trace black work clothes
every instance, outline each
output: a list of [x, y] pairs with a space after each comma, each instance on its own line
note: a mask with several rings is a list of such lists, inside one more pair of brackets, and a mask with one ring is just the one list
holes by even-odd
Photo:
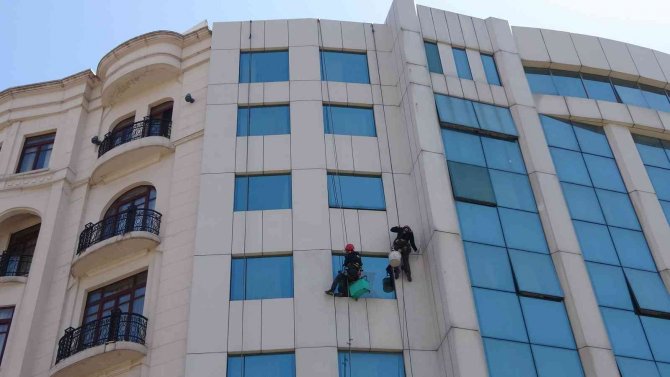
[[360, 276], [360, 271], [362, 267], [362, 260], [359, 252], [352, 252], [345, 254], [345, 257], [342, 270], [336, 276], [331, 285], [330, 291], [337, 291], [344, 295], [348, 295], [348, 283], [358, 280]]
[[[397, 233], [396, 240], [401, 240], [406, 242], [398, 242], [398, 244], [401, 244], [407, 243], [411, 246], [414, 251], [418, 250], [415, 242], [413, 233], [409, 227], [406, 228], [404, 227], [395, 226], [390, 229], [392, 233]], [[400, 249], [403, 245], [399, 245]], [[394, 245], [397, 243], [394, 241]], [[398, 248], [397, 250], [401, 251]]]

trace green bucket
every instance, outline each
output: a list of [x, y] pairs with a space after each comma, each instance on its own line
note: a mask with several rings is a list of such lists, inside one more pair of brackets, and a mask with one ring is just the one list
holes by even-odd
[[354, 282], [349, 284], [349, 296], [356, 300], [362, 296], [370, 292], [370, 284], [366, 278], [361, 278]]

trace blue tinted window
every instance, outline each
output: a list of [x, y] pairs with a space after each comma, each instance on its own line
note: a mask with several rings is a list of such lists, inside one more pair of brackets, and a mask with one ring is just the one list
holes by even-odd
[[640, 318], [644, 327], [651, 350], [656, 361], [665, 362], [670, 362], [670, 320], [651, 317], [641, 316]]
[[382, 179], [378, 177], [343, 175], [328, 174], [328, 182], [329, 202], [330, 208], [347, 208], [377, 210], [384, 210], [386, 207]]
[[660, 363], [656, 363], [659, 370], [660, 374], [661, 377], [670, 377], [670, 364]]
[[563, 182], [575, 183], [583, 185], [591, 186], [591, 181], [583, 157], [581, 153], [558, 148], [550, 147], [550, 151], [558, 177]]
[[472, 102], [467, 100], [436, 94], [435, 96], [437, 109], [440, 122], [461, 125], [475, 128], [479, 128], [479, 126]]
[[445, 129], [441, 129], [442, 137], [447, 158], [450, 161], [459, 162], [486, 167], [486, 164], [479, 136], [471, 134]]
[[559, 94], [558, 93], [551, 76], [548, 70], [527, 68], [525, 70], [526, 75], [530, 88], [533, 93], [555, 95]]
[[490, 377], [537, 377], [529, 344], [484, 338], [483, 340]]
[[464, 242], [465, 251], [467, 259], [471, 283], [474, 286], [515, 292], [514, 283], [506, 250], [504, 248], [468, 242]]
[[585, 98], [587, 97], [586, 92], [580, 78], [578, 73], [576, 73], [565, 71], [552, 71], [553, 81], [558, 91], [558, 94], [563, 96], [580, 97]]
[[489, 138], [482, 138], [482, 143], [488, 167], [490, 168], [524, 174], [526, 172], [520, 150], [518, 144], [515, 142]]
[[604, 219], [593, 188], [567, 183], [561, 183], [563, 191], [572, 219], [600, 223], [604, 223]]
[[323, 81], [330, 81], [369, 84], [368, 62], [366, 53], [357, 53], [333, 51], [321, 51], [321, 77]]
[[482, 129], [513, 135], [517, 135], [515, 125], [509, 109], [502, 107], [487, 104], [478, 102], [473, 102], [474, 109], [480, 126]]
[[339, 377], [405, 377], [403, 355], [399, 353], [390, 353], [346, 352], [342, 351], [338, 353]]
[[515, 294], [478, 288], [473, 288], [473, 291], [479, 320], [481, 335], [489, 337], [526, 342], [528, 341], [518, 298]]
[[[387, 276], [386, 269], [389, 260], [385, 257], [362, 256], [362, 259], [364, 275], [370, 284], [370, 293], [363, 295], [363, 298], [395, 299], [395, 291], [385, 292], [383, 288], [383, 279]], [[343, 255], [332, 255], [333, 278], [342, 268], [344, 257]]]
[[610, 227], [609, 230], [618, 254], [621, 266], [653, 271], [657, 271], [646, 241], [642, 232], [613, 227]]
[[620, 175], [616, 162], [612, 159], [588, 154], [584, 154], [584, 160], [588, 169], [594, 187], [617, 191], [626, 193], [625, 187]]
[[289, 81], [289, 62], [288, 51], [268, 51], [266, 52], [241, 52], [240, 57], [239, 83]]
[[494, 170], [489, 170], [490, 177], [498, 206], [529, 211], [536, 211], [535, 200], [527, 176], [525, 175]]
[[648, 165], [646, 169], [655, 191], [657, 195], [660, 200], [670, 200], [670, 170], [662, 169], [650, 166]]
[[607, 223], [609, 225], [631, 229], [640, 230], [639, 223], [633, 207], [627, 194], [620, 193], [604, 190], [596, 189], [596, 192]]
[[426, 53], [429, 71], [432, 72], [441, 74], [443, 73], [438, 47], [436, 43], [428, 42], [424, 42], [425, 51]]
[[621, 373], [621, 377], [661, 377], [656, 367], [655, 363], [651, 361], [629, 358], [617, 356], [616, 358], [617, 364]]
[[458, 200], [472, 201], [482, 203], [494, 204], [496, 203], [488, 171], [488, 169], [477, 166], [452, 162], [448, 162], [448, 166], [452, 187], [454, 197]]
[[505, 238], [506, 244], [509, 248], [548, 253], [548, 249], [546, 243], [543, 231], [538, 214], [534, 213], [509, 209], [503, 208], [499, 208], [499, 212]]
[[661, 312], [670, 313], [670, 296], [659, 274], [656, 272], [643, 271], [625, 268], [624, 271], [636, 300], [641, 310], [652, 312]]
[[608, 79], [599, 77], [598, 76], [582, 75], [584, 85], [588, 94], [589, 98], [598, 100], [602, 100], [614, 102], [618, 102], [612, 86]]
[[622, 268], [590, 262], [586, 264], [599, 305], [631, 310], [633, 309]]
[[540, 115], [540, 118], [545, 136], [549, 145], [572, 150], [579, 151], [579, 147], [572, 126], [569, 122], [550, 117], [544, 115]]
[[457, 70], [458, 76], [464, 79], [472, 80], [472, 75], [470, 70], [468, 58], [465, 50], [458, 48], [452, 48], [454, 58]]
[[583, 256], [585, 260], [590, 261], [618, 265], [619, 263], [615, 249], [607, 227], [602, 225], [579, 221], [574, 220], [573, 225], [576, 232]]
[[492, 85], [496, 85], [500, 86], [501, 84], [497, 70], [496, 64], [494, 59], [492, 55], [481, 54], [481, 59], [486, 77], [488, 83]]
[[670, 169], [670, 162], [661, 142], [659, 139], [652, 138], [638, 135], [633, 135], [638, 150], [644, 164], [647, 165]]
[[565, 309], [562, 302], [551, 301], [524, 297], [520, 297], [521, 304], [525, 320], [529, 338], [531, 343], [536, 344], [569, 348], [575, 348], [575, 345], [570, 326]]
[[279, 298], [288, 298], [293, 297], [293, 278], [292, 257], [288, 256], [280, 256], [276, 257], [238, 258], [232, 259], [231, 278], [231, 300], [249, 300]]
[[661, 111], [670, 112], [670, 103], [668, 100], [668, 98], [663, 90], [645, 86], [641, 86], [641, 90], [644, 98], [649, 106], [653, 109]]
[[557, 297], [562, 297], [563, 293], [558, 280], [551, 257], [548, 255], [517, 250], [510, 250], [509, 254], [518, 286], [519, 291], [524, 292], [547, 295]]
[[235, 178], [235, 196], [234, 211], [240, 211], [271, 210], [291, 208], [291, 175], [264, 175], [262, 176], [239, 176]]
[[500, 246], [505, 246], [501, 228], [496, 209], [492, 207], [460, 202], [456, 203], [463, 240], [483, 243]]
[[329, 105], [323, 105], [323, 116], [325, 133], [332, 134], [376, 137], [376, 131], [373, 110], [370, 108], [352, 107]]
[[295, 377], [295, 358], [294, 354], [264, 354], [262, 355], [228, 356], [227, 376], [230, 377]]
[[283, 105], [281, 106], [245, 107], [238, 108], [237, 129], [237, 136], [256, 136], [271, 135], [290, 134], [290, 117], [289, 106]]
[[660, 201], [660, 203], [661, 205], [666, 218], [667, 219], [665, 220], [670, 219], [670, 202], [666, 201]]
[[601, 307], [601, 311], [615, 355], [633, 357], [651, 360], [652, 356], [647, 343], [639, 318], [634, 312], [625, 310], [613, 309]]
[[536, 345], [532, 345], [532, 349], [538, 373], [542, 377], [563, 377], [567, 376], [574, 377], [583, 377], [583, 372], [579, 356], [577, 351]]
[[602, 128], [581, 124], [574, 123], [574, 130], [582, 152], [594, 154], [606, 157], [613, 157], [613, 156], [606, 137]]
[[628, 83], [621, 81], [617, 80], [613, 80], [613, 83], [620, 99], [621, 99], [623, 103], [628, 104], [634, 105], [642, 107], [649, 107], [643, 95], [641, 90], [634, 84]]

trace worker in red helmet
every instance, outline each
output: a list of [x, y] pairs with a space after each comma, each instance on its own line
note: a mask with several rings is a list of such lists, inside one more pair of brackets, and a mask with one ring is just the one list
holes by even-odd
[[356, 252], [353, 244], [348, 243], [345, 247], [345, 256], [342, 268], [335, 278], [329, 290], [325, 291], [326, 294], [340, 297], [348, 296], [348, 284], [355, 281], [360, 278], [362, 267], [362, 262], [360, 253]]

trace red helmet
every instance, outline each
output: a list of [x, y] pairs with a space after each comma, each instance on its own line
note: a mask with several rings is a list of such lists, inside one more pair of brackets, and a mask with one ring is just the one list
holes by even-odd
[[348, 252], [353, 252], [355, 249], [353, 244], [350, 243], [345, 246], [345, 251]]

